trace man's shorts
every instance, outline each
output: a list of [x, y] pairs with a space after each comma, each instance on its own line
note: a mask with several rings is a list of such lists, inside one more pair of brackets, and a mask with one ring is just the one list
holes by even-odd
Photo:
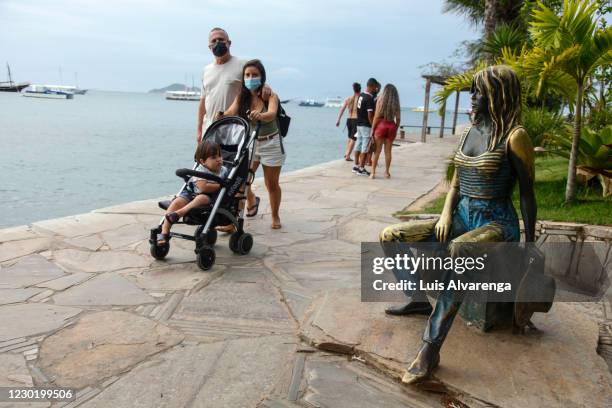
[[357, 126], [357, 137], [354, 150], [356, 152], [367, 153], [369, 147], [371, 127], [365, 126]]
[[357, 119], [355, 118], [348, 118], [346, 122], [347, 129], [348, 133], [348, 138], [354, 140], [356, 140], [357, 127], [356, 122], [357, 124]]

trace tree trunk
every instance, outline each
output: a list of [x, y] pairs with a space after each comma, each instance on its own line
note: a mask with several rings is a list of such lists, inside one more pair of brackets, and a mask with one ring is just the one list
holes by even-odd
[[565, 201], [566, 203], [570, 203], [574, 201], [576, 196], [576, 170], [578, 150], [579, 141], [581, 136], [581, 130], [583, 95], [583, 84], [579, 82], [577, 90], [577, 96], [575, 112], [573, 135], [570, 157], [568, 168], [568, 172], [566, 188]]
[[[488, 42], [494, 33], [497, 19], [497, 0], [485, 0], [484, 28], [484, 40]], [[488, 63], [493, 63], [493, 57], [490, 53], [486, 53], [485, 57], [486, 57]]]

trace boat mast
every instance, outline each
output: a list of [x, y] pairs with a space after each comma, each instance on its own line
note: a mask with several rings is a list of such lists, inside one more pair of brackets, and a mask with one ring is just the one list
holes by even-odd
[[13, 83], [11, 74], [10, 67], [7, 61], [7, 67], [9, 83], [9, 86], [13, 86]]

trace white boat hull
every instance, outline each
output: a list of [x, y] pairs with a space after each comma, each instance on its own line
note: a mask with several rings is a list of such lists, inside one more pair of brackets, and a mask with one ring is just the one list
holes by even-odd
[[26, 92], [21, 94], [22, 96], [27, 97], [39, 98], [52, 99], [73, 99], [73, 95], [71, 94], [60, 94], [44, 93]]
[[188, 101], [198, 101], [201, 99], [199, 95], [197, 96], [166, 96], [166, 99], [169, 100]]

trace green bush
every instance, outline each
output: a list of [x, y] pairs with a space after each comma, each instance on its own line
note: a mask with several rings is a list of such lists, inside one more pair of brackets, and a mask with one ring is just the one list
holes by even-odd
[[527, 131], [532, 141], [533, 147], [543, 147], [552, 145], [555, 137], [569, 138], [570, 136], [568, 125], [561, 114], [549, 111], [542, 108], [526, 108], [523, 113], [523, 125]]

